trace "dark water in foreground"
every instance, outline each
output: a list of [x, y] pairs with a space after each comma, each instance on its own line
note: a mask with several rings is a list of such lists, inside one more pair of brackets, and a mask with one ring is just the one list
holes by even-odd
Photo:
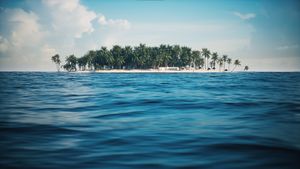
[[300, 164], [300, 73], [218, 73], [172, 74], [119, 74], [79, 73], [2, 73], [0, 75], [0, 146], [1, 150], [0, 159], [0, 168], [106, 168], [226, 168], [299, 168]]

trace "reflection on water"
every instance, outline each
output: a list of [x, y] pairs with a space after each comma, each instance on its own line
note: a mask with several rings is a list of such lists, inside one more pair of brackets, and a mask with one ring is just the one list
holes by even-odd
[[298, 168], [300, 156], [300, 73], [229, 73], [161, 74], [111, 74], [89, 73], [39, 73], [1, 72], [0, 77], [0, 124], [1, 136], [0, 143], [1, 151], [0, 168], [162, 168]]

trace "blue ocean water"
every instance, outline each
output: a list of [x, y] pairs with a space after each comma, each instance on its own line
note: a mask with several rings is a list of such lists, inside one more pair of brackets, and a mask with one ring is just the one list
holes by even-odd
[[1, 150], [0, 159], [0, 168], [112, 168], [220, 168], [224, 169], [243, 168], [299, 168], [300, 164], [300, 73], [255, 73], [251, 72], [239, 73], [168, 73], [164, 74], [136, 73], [129, 74], [73, 73], [17, 72], [0, 72], [0, 146]]

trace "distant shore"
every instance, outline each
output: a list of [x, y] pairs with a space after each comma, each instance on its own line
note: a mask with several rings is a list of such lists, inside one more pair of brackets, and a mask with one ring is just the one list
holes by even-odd
[[168, 70], [150, 69], [108, 69], [110, 70], [105, 70], [87, 71], [77, 71], [75, 72], [82, 73], [87, 73], [91, 72], [100, 73], [215, 73], [230, 72], [228, 71], [209, 70], [203, 70], [199, 69], [195, 70]]

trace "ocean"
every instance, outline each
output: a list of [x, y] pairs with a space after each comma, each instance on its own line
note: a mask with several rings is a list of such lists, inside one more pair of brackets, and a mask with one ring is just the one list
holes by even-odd
[[212, 169], [279, 168], [300, 168], [300, 73], [260, 72], [216, 73], [80, 73], [20, 72], [0, 72], [0, 168], [99, 168], [104, 169], [127, 168], [157, 169], [164, 168], [205, 168]]

